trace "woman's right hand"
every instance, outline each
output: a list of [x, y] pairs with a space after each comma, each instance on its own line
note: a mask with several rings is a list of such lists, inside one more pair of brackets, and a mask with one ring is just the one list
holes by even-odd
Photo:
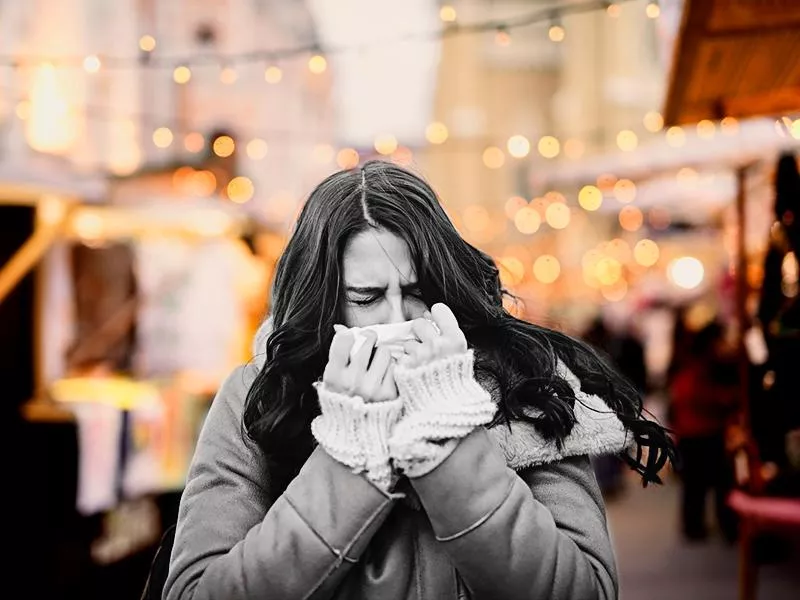
[[329, 359], [323, 374], [323, 384], [331, 391], [351, 396], [359, 396], [366, 402], [381, 402], [394, 400], [399, 396], [394, 377], [394, 366], [390, 351], [385, 347], [378, 347], [373, 356], [377, 336], [372, 330], [365, 333], [365, 343], [350, 360], [350, 351], [355, 341], [354, 335], [345, 328], [337, 327], [337, 331], [332, 341], [329, 352]]

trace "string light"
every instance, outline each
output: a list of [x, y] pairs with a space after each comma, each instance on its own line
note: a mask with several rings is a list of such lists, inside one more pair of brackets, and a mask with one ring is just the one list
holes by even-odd
[[532, 234], [539, 230], [541, 223], [541, 218], [538, 212], [534, 208], [527, 206], [519, 210], [514, 217], [514, 223], [519, 232], [525, 234]]
[[165, 127], [158, 127], [154, 132], [152, 137], [154, 145], [158, 147], [163, 149], [168, 147], [172, 144], [174, 136], [172, 132], [169, 128]]
[[[630, 0], [618, 0], [614, 4], [600, 0], [576, 0], [569, 4], [544, 12], [538, 8], [504, 23], [498, 23], [497, 19], [489, 19], [479, 22], [471, 23], [469, 27], [457, 28], [447, 28], [434, 32], [419, 32], [414, 37], [422, 39], [440, 39], [446, 35], [457, 34], [465, 35], [495, 31], [501, 31], [508, 35], [509, 29], [525, 27], [537, 23], [548, 21], [552, 23], [554, 18], [560, 18], [566, 14], [578, 14], [589, 13], [605, 8], [610, 16], [618, 16], [621, 9], [620, 5]], [[260, 51], [255, 53], [250, 51], [224, 57], [232, 61], [252, 62], [254, 60], [273, 60], [308, 54], [308, 46], [303, 44], [295, 47]], [[223, 57], [214, 57], [207, 55], [189, 55], [177, 62], [188, 65], [197, 65], [215, 61]], [[112, 60], [113, 68], [125, 68], [144, 64], [138, 58], [120, 58]], [[140, 50], [151, 52], [156, 48], [156, 40], [151, 34], [140, 36], [139, 43]], [[453, 22], [457, 17], [455, 9], [450, 3], [440, 8], [440, 17], [447, 22]], [[73, 65], [82, 63], [82, 58], [58, 56], [53, 58], [54, 62]], [[168, 59], [163, 57], [155, 57], [145, 63], [149, 68], [163, 66]], [[335, 52], [347, 52], [364, 47], [342, 47], [336, 48]], [[376, 40], [376, 45], [384, 44], [387, 40]], [[40, 57], [40, 62], [49, 59]], [[172, 57], [171, 62], [177, 61]]]
[[642, 212], [637, 206], [624, 206], [619, 214], [619, 222], [621, 227], [625, 230], [630, 232], [634, 232], [640, 229], [644, 220]]
[[143, 35], [139, 41], [139, 48], [143, 51], [148, 53], [153, 51], [156, 47], [156, 41], [154, 37], [150, 35]]
[[331, 162], [333, 160], [335, 152], [334, 148], [328, 144], [321, 144], [323, 143], [315, 145], [312, 151], [312, 156], [315, 161], [324, 164]]
[[325, 72], [327, 68], [327, 61], [323, 55], [319, 54], [315, 54], [309, 58], [308, 65], [309, 71], [315, 75], [319, 75]]
[[667, 144], [673, 147], [680, 147], [684, 145], [686, 141], [686, 136], [684, 131], [681, 127], [677, 126], [672, 126], [667, 130], [666, 137]]
[[502, 167], [505, 162], [505, 156], [502, 149], [492, 146], [485, 149], [482, 156], [485, 166], [491, 169], [498, 169]]
[[[399, 146], [395, 152], [391, 156], [391, 160], [397, 164], [404, 166], [408, 166], [412, 164], [413, 160], [413, 152], [408, 148], [403, 146]], [[333, 151], [331, 147], [331, 152]]]
[[626, 179], [620, 179], [614, 184], [613, 189], [614, 194], [617, 200], [622, 203], [630, 203], [636, 198], [636, 187], [633, 181]]
[[502, 27], [498, 27], [495, 33], [495, 42], [498, 46], [505, 47], [509, 46], [511, 43], [511, 38], [510, 34], [505, 26], [500, 26]]
[[569, 207], [565, 204], [561, 202], [553, 202], [545, 209], [545, 221], [554, 229], [560, 230], [566, 228], [569, 224], [571, 215]]
[[512, 196], [504, 203], [504, 211], [508, 219], [513, 220], [519, 210], [527, 206], [527, 201], [520, 196]]
[[359, 153], [355, 150], [351, 148], [342, 148], [337, 154], [337, 165], [342, 169], [349, 169], [354, 168], [358, 165], [360, 160]]
[[618, 18], [621, 13], [621, 5], [614, 3], [609, 3], [606, 9], [608, 15], [612, 18]]
[[278, 67], [273, 65], [266, 68], [264, 74], [264, 78], [267, 83], [273, 84], [277, 84], [282, 80], [283, 74], [282, 70]]
[[705, 139], [709, 139], [714, 137], [716, 128], [712, 121], [707, 119], [703, 119], [698, 122], [696, 126], [698, 136]]
[[184, 140], [184, 146], [186, 150], [192, 153], [196, 153], [201, 151], [205, 145], [205, 141], [204, 137], [201, 133], [197, 132], [193, 132], [188, 134], [187, 134]]
[[539, 141], [537, 147], [540, 154], [545, 158], [555, 158], [560, 153], [560, 144], [557, 138], [550, 136], [543, 136]]
[[235, 150], [235, 142], [229, 135], [221, 135], [213, 141], [212, 147], [214, 154], [221, 158], [226, 158], [231, 156]]
[[660, 16], [661, 12], [659, 4], [655, 1], [651, 1], [646, 5], [645, 11], [647, 16], [652, 19], [656, 19]]
[[382, 155], [389, 155], [396, 151], [398, 147], [398, 142], [395, 136], [388, 134], [384, 134], [376, 137], [374, 143], [374, 147], [377, 152]]
[[663, 129], [664, 123], [663, 116], [658, 112], [654, 111], [650, 111], [645, 114], [643, 119], [643, 123], [645, 128], [649, 131], [653, 133], [659, 132]]
[[554, 20], [551, 25], [548, 31], [548, 36], [550, 40], [557, 43], [562, 42], [565, 38], [565, 29], [558, 20]]
[[226, 188], [228, 198], [233, 202], [242, 204], [250, 200], [254, 194], [254, 186], [252, 180], [243, 176], [236, 176], [228, 184]]
[[739, 125], [737, 119], [730, 117], [726, 117], [721, 120], [720, 124], [720, 128], [723, 135], [728, 135], [732, 136], [737, 134], [739, 129]]
[[533, 267], [533, 272], [536, 279], [541, 282], [547, 284], [555, 282], [559, 277], [561, 270], [560, 264], [556, 257], [549, 255], [540, 255], [535, 261]]
[[623, 151], [628, 152], [635, 150], [638, 145], [638, 138], [632, 130], [623, 130], [618, 133], [616, 138], [618, 147]]
[[701, 284], [704, 278], [704, 266], [696, 257], [686, 256], [674, 260], [668, 265], [667, 273], [670, 280], [677, 286], [684, 289], [695, 289]]
[[507, 142], [507, 148], [509, 153], [512, 157], [520, 159], [525, 157], [529, 154], [531, 146], [529, 141], [524, 135], [513, 135]]
[[176, 83], [180, 84], [184, 84], [188, 83], [192, 75], [191, 70], [186, 66], [182, 65], [175, 68], [173, 72], [173, 79]]
[[449, 134], [448, 129], [442, 122], [431, 122], [426, 128], [426, 138], [430, 143], [438, 145], [444, 143], [447, 139]]
[[649, 239], [642, 239], [635, 244], [633, 252], [634, 258], [638, 264], [645, 267], [649, 267], [655, 265], [659, 258], [660, 252], [658, 245], [653, 241]]
[[95, 74], [100, 70], [101, 66], [101, 62], [98, 56], [94, 55], [89, 55], [84, 59], [83, 63], [83, 67], [86, 72], [91, 74]]
[[577, 139], [573, 139], [571, 138], [566, 141], [564, 145], [564, 152], [566, 157], [573, 160], [576, 160], [583, 156], [585, 150], [585, 146], [583, 142]]
[[238, 73], [233, 67], [227, 66], [220, 71], [220, 80], [224, 85], [230, 85], [236, 82], [238, 78]]
[[446, 4], [441, 7], [439, 12], [440, 18], [443, 22], [451, 23], [457, 20], [457, 15], [456, 11], [454, 7]]
[[602, 192], [596, 187], [592, 185], [585, 185], [580, 191], [578, 197], [579, 204], [584, 210], [591, 211], [595, 211], [599, 209], [603, 200]]

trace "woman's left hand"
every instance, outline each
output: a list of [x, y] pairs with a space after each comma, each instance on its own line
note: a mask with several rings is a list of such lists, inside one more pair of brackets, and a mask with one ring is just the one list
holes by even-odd
[[468, 348], [466, 338], [451, 310], [444, 303], [437, 303], [431, 307], [431, 311], [422, 318], [414, 320], [412, 328], [418, 340], [410, 341], [404, 343], [405, 356], [400, 360], [400, 365], [407, 368], [412, 368], [427, 364], [435, 360], [465, 353]]

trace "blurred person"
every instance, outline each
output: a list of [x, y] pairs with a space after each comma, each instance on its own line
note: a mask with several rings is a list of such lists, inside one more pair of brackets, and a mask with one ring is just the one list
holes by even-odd
[[[614, 318], [606, 313], [601, 312], [595, 318], [582, 338], [596, 349], [606, 354], [613, 365], [633, 384], [640, 394], [644, 394], [647, 384], [647, 373], [645, 361], [644, 346], [630, 330], [630, 320], [620, 314]], [[625, 482], [623, 466], [615, 454], [604, 454], [594, 458], [593, 462], [598, 482], [606, 499], [618, 496], [624, 489]]]
[[[272, 598], [510, 598], [609, 599], [618, 597], [618, 579], [602, 498], [590, 466], [590, 456], [635, 445], [651, 448], [645, 463], [624, 454], [646, 482], [658, 482], [658, 470], [675, 455], [672, 442], [661, 427], [642, 418], [640, 393], [588, 346], [561, 333], [516, 319], [503, 308], [504, 292], [494, 260], [460, 238], [429, 185], [409, 171], [387, 162], [369, 161], [361, 167], [335, 173], [323, 181], [309, 196], [275, 272], [271, 313], [257, 339], [257, 362], [236, 369], [222, 385], [200, 436], [181, 503], [164, 596], [165, 600]], [[353, 327], [410, 322], [414, 334], [397, 358], [370, 333], [355, 354]]]
[[685, 357], [677, 368], [670, 383], [671, 407], [671, 427], [677, 438], [682, 485], [681, 526], [684, 537], [691, 542], [707, 539], [706, 510], [706, 496], [713, 489], [715, 513], [719, 530], [727, 541], [732, 542], [736, 539], [736, 519], [726, 502], [734, 483], [732, 466], [726, 451], [726, 431], [737, 411], [739, 390], [735, 359], [721, 324], [713, 320], [693, 334]]

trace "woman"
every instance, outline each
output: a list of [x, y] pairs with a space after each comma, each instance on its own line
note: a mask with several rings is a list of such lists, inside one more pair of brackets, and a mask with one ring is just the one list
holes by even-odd
[[[424, 598], [616, 598], [617, 578], [602, 500], [589, 463], [589, 454], [621, 450], [631, 441], [651, 448], [645, 463], [628, 459], [651, 482], [673, 452], [662, 428], [641, 418], [641, 403], [636, 391], [583, 344], [563, 335], [516, 319], [503, 309], [498, 269], [490, 258], [461, 239], [428, 185], [412, 173], [390, 163], [373, 161], [328, 177], [311, 193], [276, 269], [270, 330], [257, 352], [265, 355], [264, 365], [239, 367], [225, 382], [213, 404], [198, 443], [181, 505], [165, 598], [169, 600]], [[374, 335], [350, 358], [353, 335], [346, 327], [398, 322], [412, 320], [417, 339], [404, 343], [405, 356], [395, 362], [384, 347], [374, 350]]]

